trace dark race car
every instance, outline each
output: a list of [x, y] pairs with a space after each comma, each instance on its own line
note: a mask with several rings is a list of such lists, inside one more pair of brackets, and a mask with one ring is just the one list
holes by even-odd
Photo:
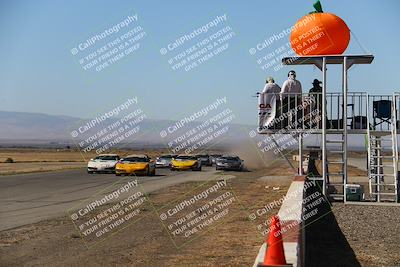
[[243, 169], [243, 160], [241, 159], [237, 156], [221, 156], [223, 157], [219, 157], [216, 161], [216, 170], [233, 170], [242, 171]]

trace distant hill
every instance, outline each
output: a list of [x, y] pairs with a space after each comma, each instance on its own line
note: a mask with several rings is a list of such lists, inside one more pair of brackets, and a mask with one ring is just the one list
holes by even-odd
[[0, 111], [0, 139], [21, 140], [62, 140], [71, 139], [66, 132], [69, 126], [79, 121], [81, 119], [67, 116], [56, 116], [37, 113], [15, 112]]
[[[52, 115], [38, 113], [16, 112], [0, 111], [0, 144], [52, 144], [56, 146], [58, 144], [72, 144], [73, 140], [70, 134], [72, 130], [76, 129], [79, 125], [83, 125], [88, 121], [81, 118], [72, 117], [68, 116]], [[156, 145], [160, 144], [164, 146], [165, 142], [160, 136], [160, 131], [177, 122], [170, 120], [161, 120], [145, 119], [140, 124], [141, 130], [141, 134], [139, 138], [135, 139], [135, 143], [143, 143]], [[235, 142], [248, 136], [246, 132], [253, 127], [237, 124], [231, 124], [229, 133], [224, 136], [224, 143]], [[187, 129], [201, 124], [201, 122], [192, 122]], [[117, 119], [109, 119], [108, 125]], [[98, 128], [93, 128], [100, 130], [104, 125]]]
[[[0, 145], [7, 146], [32, 145], [56, 147], [75, 144], [70, 134], [72, 130], [86, 123], [88, 121], [81, 118], [72, 117], [68, 116], [52, 115], [38, 113], [14, 112], [0, 111]], [[167, 140], [160, 138], [160, 132], [169, 126], [178, 123], [172, 120], [162, 120], [146, 119], [140, 123], [141, 133], [134, 141], [130, 141], [123, 146], [160, 146], [165, 147]], [[215, 139], [215, 145], [232, 147], [236, 145], [250, 145], [249, 131], [256, 129], [248, 125], [236, 124], [229, 124], [229, 131], [216, 141]], [[364, 136], [349, 136], [349, 142], [350, 146], [358, 150], [364, 150]], [[321, 141], [320, 137], [312, 136], [305, 141], [305, 145], [319, 145]], [[202, 122], [197, 122], [188, 123], [186, 130], [199, 126]], [[99, 129], [95, 127], [93, 133], [101, 130], [104, 125], [100, 125]], [[258, 135], [253, 141], [262, 139], [264, 136]], [[107, 125], [110, 124], [117, 119], [110, 119]], [[214, 142], [210, 142], [207, 146], [212, 146]], [[296, 148], [295, 144], [292, 148]]]

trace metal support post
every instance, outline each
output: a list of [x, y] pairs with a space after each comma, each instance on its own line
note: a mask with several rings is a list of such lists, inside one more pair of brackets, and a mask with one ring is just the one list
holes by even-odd
[[327, 183], [327, 168], [326, 163], [327, 165], [326, 150], [326, 82], [327, 84], [326, 77], [326, 70], [327, 72], [326, 65], [326, 57], [323, 57], [322, 64], [322, 81], [323, 85], [322, 90], [322, 100], [323, 98], [322, 107], [322, 159], [323, 163], [322, 170], [323, 185], [322, 191], [325, 196], [326, 194], [327, 186], [326, 181]]
[[343, 96], [343, 107], [344, 105], [343, 114], [343, 166], [343, 196], [344, 200], [342, 201], [346, 202], [347, 197], [346, 197], [347, 175], [347, 106], [348, 100], [347, 102], [348, 90], [348, 80], [347, 76], [348, 68], [348, 64], [347, 57], [344, 57], [343, 64]]
[[303, 134], [301, 133], [299, 133], [298, 141], [299, 145], [299, 169], [298, 173], [299, 175], [303, 175]]

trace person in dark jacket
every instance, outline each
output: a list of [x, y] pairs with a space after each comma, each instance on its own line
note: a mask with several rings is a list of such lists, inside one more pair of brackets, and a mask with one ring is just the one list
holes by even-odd
[[312, 97], [314, 101], [311, 107], [311, 111], [316, 111], [314, 110], [318, 109], [318, 113], [317, 113], [320, 117], [321, 119], [318, 124], [320, 129], [322, 126], [322, 103], [322, 88], [321, 86], [322, 82], [317, 79], [314, 79], [313, 84], [312, 82], [313, 86], [309, 91], [309, 97]]

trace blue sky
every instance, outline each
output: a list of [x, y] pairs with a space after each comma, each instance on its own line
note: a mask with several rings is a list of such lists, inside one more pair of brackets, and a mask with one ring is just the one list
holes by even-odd
[[[257, 100], [251, 96], [262, 88], [266, 77], [272, 75], [278, 83], [282, 84], [290, 68], [286, 67], [279, 71], [264, 71], [256, 63], [257, 57], [249, 54], [249, 49], [270, 36], [292, 26], [298, 19], [312, 10], [313, 0], [261, 1], [149, 1], [6, 1], [0, 1], [0, 31], [1, 35], [0, 50], [0, 110], [9, 111], [37, 112], [50, 114], [89, 117], [119, 104], [129, 97], [137, 96], [148, 117], [158, 119], [177, 119], [190, 114], [211, 103], [217, 98], [227, 96], [229, 105], [236, 115], [236, 123], [256, 124], [257, 119]], [[357, 66], [350, 71], [350, 90], [382, 94], [400, 90], [398, 83], [399, 42], [400, 2], [396, 0], [350, 0], [322, 1], [324, 11], [337, 14], [344, 20], [363, 46], [376, 57], [372, 66]], [[98, 73], [84, 71], [69, 50], [77, 44], [117, 23], [132, 14], [138, 14], [138, 23], [146, 33], [146, 37], [141, 41], [139, 50]], [[167, 61], [168, 57], [160, 54], [159, 50], [182, 35], [192, 31], [224, 13], [228, 18], [224, 26], [230, 26], [235, 35], [229, 42], [229, 48], [191, 71], [173, 70]], [[320, 71], [312, 67], [295, 67], [304, 90], [308, 90], [314, 78], [320, 78]], [[329, 92], [340, 86], [338, 66], [330, 69], [328, 82]], [[353, 38], [346, 54], [363, 54], [363, 50]], [[289, 41], [288, 37], [280, 43]]]

